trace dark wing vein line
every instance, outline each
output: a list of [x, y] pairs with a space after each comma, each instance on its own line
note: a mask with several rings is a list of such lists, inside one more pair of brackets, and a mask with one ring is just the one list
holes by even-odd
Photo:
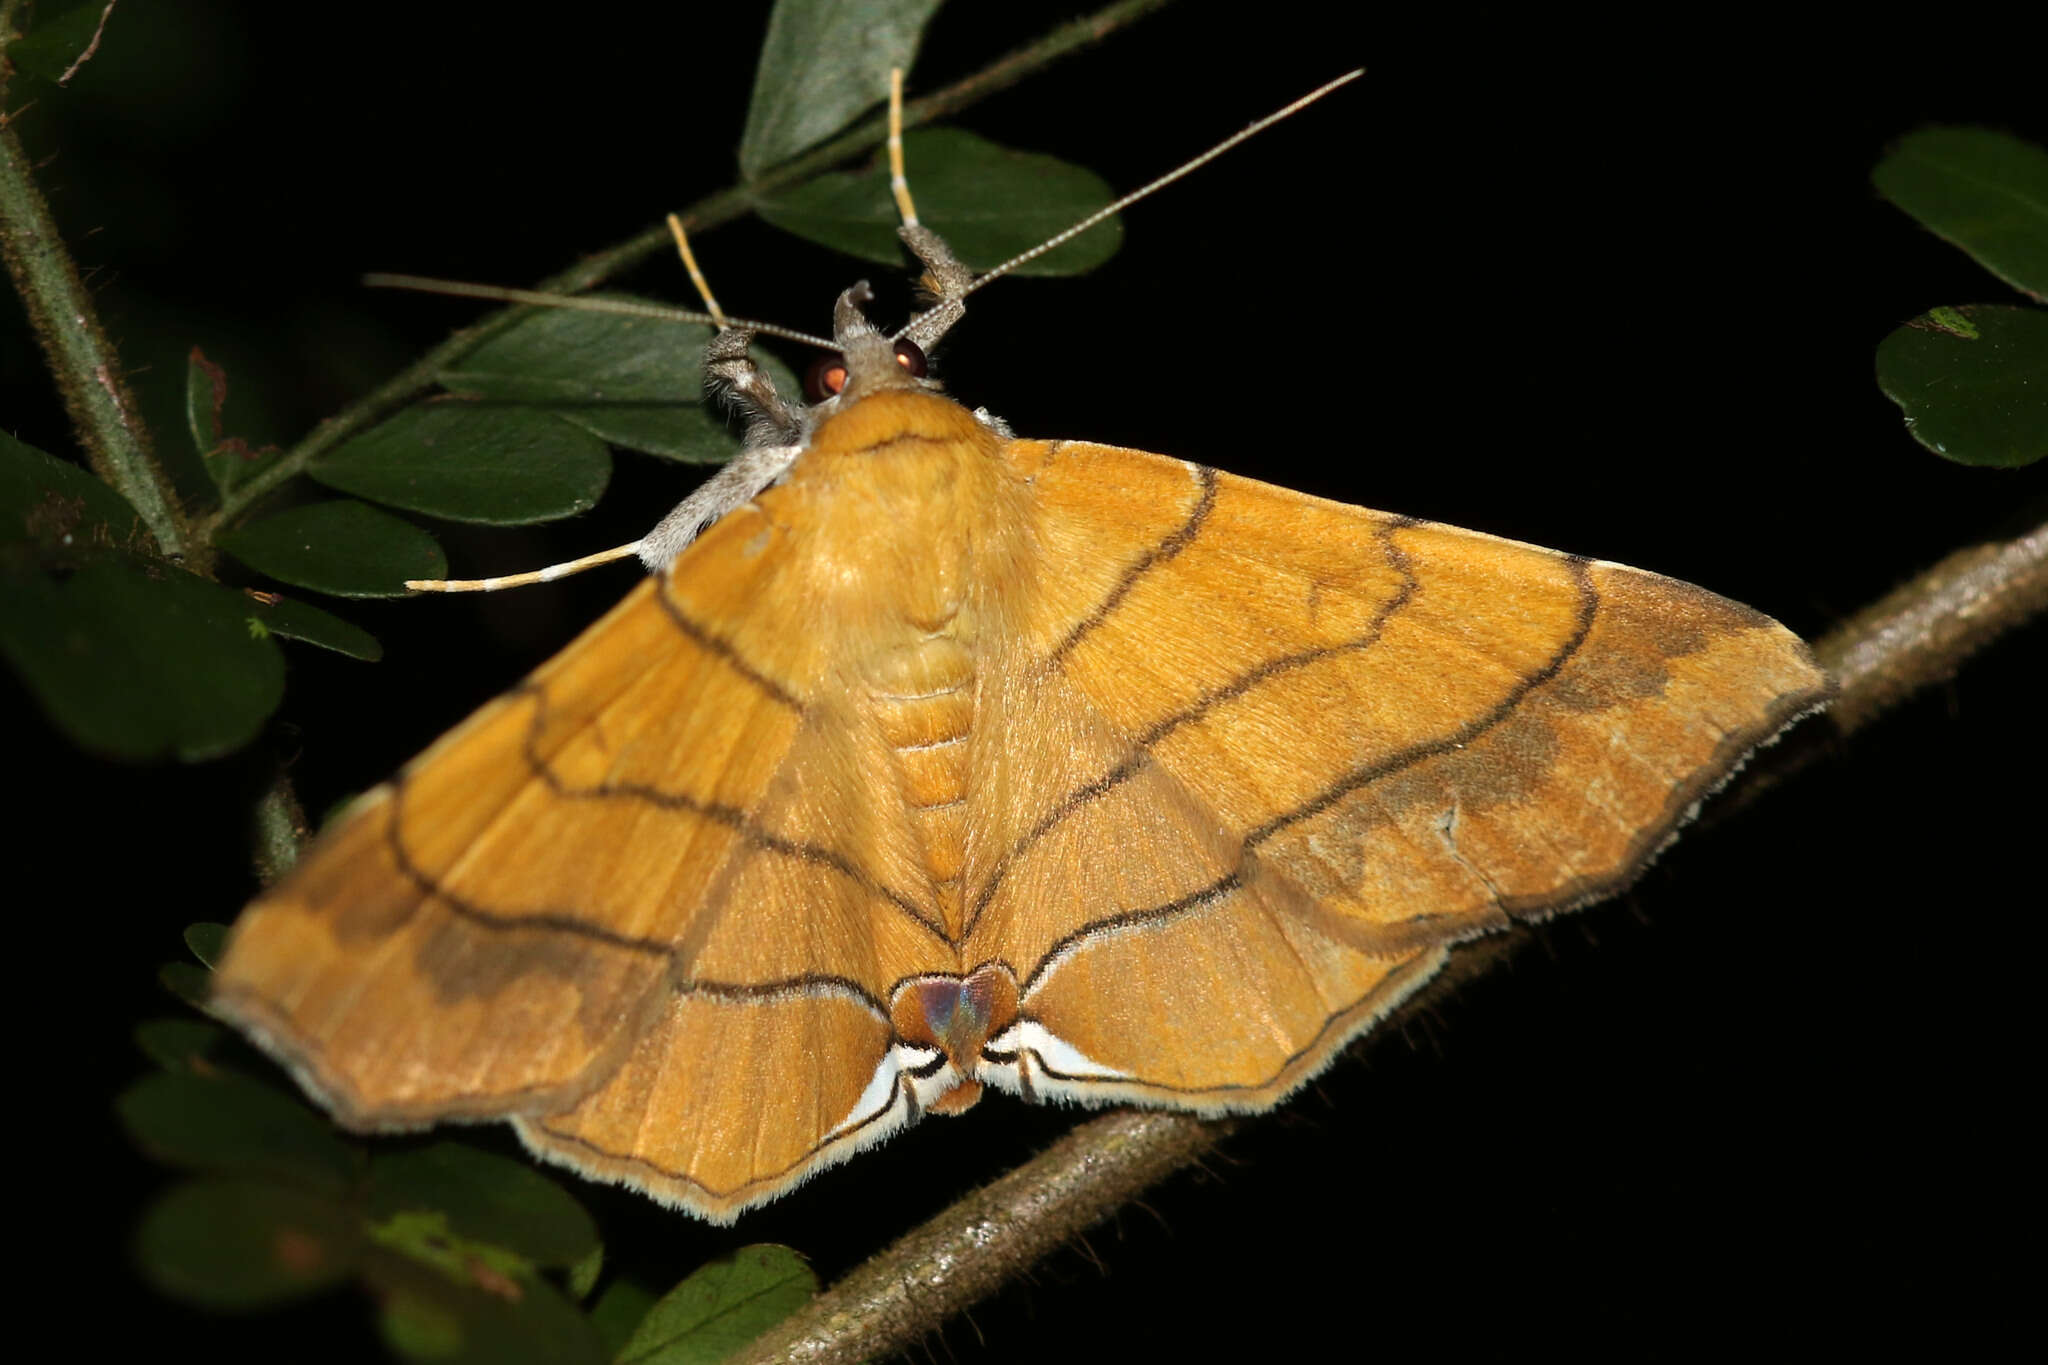
[[[1401, 587], [1378, 611], [1365, 631], [1353, 640], [1267, 659], [1201, 696], [1187, 706], [1156, 723], [1136, 740], [1128, 754], [1104, 774], [1070, 791], [1000, 857], [987, 882], [973, 899], [962, 936], [971, 931], [1001, 886], [1010, 868], [1035, 844], [1076, 811], [1111, 792], [1143, 769], [1154, 747], [1186, 724], [1198, 722], [1216, 707], [1250, 692], [1260, 685], [1325, 659], [1372, 649], [1393, 617], [1406, 607], [1419, 587], [1410, 560], [1392, 538], [1394, 531], [1415, 524], [1411, 518], [1392, 518], [1374, 530], [1391, 569], [1400, 577]], [[1199, 523], [1192, 516], [1188, 524], [1190, 541], [1199, 531]]]
[[1025, 996], [1066, 950], [1088, 936], [1106, 930], [1165, 921], [1208, 904], [1243, 887], [1249, 860], [1259, 847], [1289, 827], [1322, 813], [1350, 794], [1426, 760], [1470, 744], [1509, 717], [1533, 691], [1555, 678], [1583, 645], [1592, 628], [1600, 600], [1583, 557], [1566, 557], [1578, 586], [1580, 603], [1574, 630], [1543, 666], [1523, 676], [1494, 707], [1448, 734], [1412, 744], [1378, 760], [1347, 772], [1308, 800], [1254, 828], [1243, 837], [1237, 864], [1209, 885], [1160, 905], [1124, 911], [1085, 923], [1052, 943], [1031, 970], [1019, 991]]

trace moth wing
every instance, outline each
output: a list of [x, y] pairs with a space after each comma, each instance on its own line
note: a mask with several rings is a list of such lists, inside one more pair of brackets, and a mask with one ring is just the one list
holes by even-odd
[[1659, 575], [1322, 500], [1145, 453], [1070, 443], [1012, 442], [1007, 456], [1034, 490], [1043, 567], [1005, 684], [1006, 723], [1083, 760], [1082, 772], [1017, 760], [994, 776], [973, 878], [966, 960], [1004, 959], [1023, 983], [1019, 1025], [990, 1043], [995, 1083], [1093, 1102], [1125, 1098], [1213, 1111], [1264, 1107], [1293, 1089], [1433, 972], [1450, 944], [1520, 918], [1546, 915], [1618, 891], [1750, 749], [1826, 699], [1828, 682], [1798, 638], [1756, 611]]
[[441, 1119], [510, 1117], [543, 1154], [718, 1216], [728, 1189], [787, 1185], [857, 1109], [888, 1054], [887, 986], [901, 975], [951, 963], [915, 880], [916, 858], [892, 861], [889, 794], [863, 788], [862, 746], [878, 743], [832, 703], [830, 625], [799, 631], [763, 600], [802, 610], [801, 555], [791, 554], [786, 530], [752, 506], [733, 513], [512, 692], [490, 703], [359, 803], [238, 921], [215, 978], [214, 1005], [278, 1055], [345, 1123], [362, 1128], [410, 1127]]

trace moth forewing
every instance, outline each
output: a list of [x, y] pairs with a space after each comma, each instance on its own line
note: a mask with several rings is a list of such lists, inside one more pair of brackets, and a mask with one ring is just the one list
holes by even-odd
[[241, 918], [216, 977], [215, 1005], [279, 1055], [344, 1119], [366, 1127], [503, 1116], [538, 1154], [722, 1222], [929, 1112], [959, 1112], [991, 1085], [1031, 1098], [1243, 1112], [1276, 1104], [1431, 975], [1458, 941], [1610, 893], [1630, 880], [1741, 756], [1826, 697], [1827, 681], [1797, 637], [1755, 611], [1659, 575], [1308, 496], [1159, 455], [1076, 442], [1027, 440], [940, 394], [900, 346], [937, 338], [978, 285], [929, 229], [909, 222], [905, 237], [940, 287], [939, 303], [892, 338], [867, 320], [863, 285], [835, 307], [836, 389], [800, 409], [751, 367], [742, 330], [725, 333], [710, 362], [753, 420], [751, 449], [632, 548], [654, 573], [552, 661], [445, 737], [353, 812]]

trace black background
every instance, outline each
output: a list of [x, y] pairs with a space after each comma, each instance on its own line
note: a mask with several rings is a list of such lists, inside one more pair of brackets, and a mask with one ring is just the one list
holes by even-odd
[[[1872, 350], [1893, 325], [1933, 305], [2018, 299], [1874, 196], [1866, 175], [1890, 139], [1926, 121], [1983, 122], [2048, 135], [2022, 45], [1952, 6], [1921, 32], [1862, 32], [1763, 10], [1599, 21], [1454, 9], [1334, 20], [1322, 4], [1184, 4], [969, 112], [965, 127], [1084, 163], [1130, 187], [1354, 64], [1369, 78], [1130, 214], [1124, 252], [1082, 281], [1016, 281], [981, 293], [940, 359], [954, 394], [1007, 416], [1020, 433], [1135, 445], [1308, 490], [1661, 570], [1757, 605], [1811, 637], [1950, 549], [2041, 520], [2043, 474], [1962, 470], [1916, 447], [1871, 379]], [[937, 1359], [1290, 1349], [1317, 1340], [1349, 1354], [1680, 1354], [1696, 1348], [1959, 1349], [2014, 1309], [2023, 1271], [1992, 1248], [2034, 1218], [2032, 956], [2014, 944], [2039, 915], [2039, 628], [1849, 742], [1803, 736], [1818, 758], [1795, 782], [1683, 841], [1621, 900], [1526, 934], [1509, 967], [1384, 1029], [1284, 1108], [927, 1344]], [[290, 441], [474, 313], [466, 304], [360, 290], [366, 269], [528, 283], [729, 182], [765, 8], [586, 6], [515, 20], [503, 6], [345, 7], [122, 4], [95, 66], [20, 122], [57, 211], [144, 392], [172, 392], [192, 343], [227, 366], [248, 435]], [[375, 1354], [367, 1309], [346, 1295], [290, 1314], [217, 1322], [153, 1299], [125, 1269], [127, 1230], [165, 1174], [131, 1153], [107, 1103], [145, 1065], [127, 1038], [136, 1019], [179, 1009], [151, 981], [188, 921], [230, 918], [251, 891], [238, 812], [260, 762], [140, 770], [81, 758], [50, 736], [11, 680], [1, 694], [35, 806], [13, 862], [51, 889], [19, 902], [28, 1093], [58, 1096], [32, 1138], [71, 1206], [47, 1252], [57, 1279], [121, 1308], [99, 1328], [209, 1341], [223, 1358]], [[368, 786], [593, 620], [631, 581], [623, 569], [501, 598], [343, 605], [388, 646], [375, 667], [292, 646], [289, 698], [273, 732], [311, 809]], [[573, 1180], [611, 1239], [611, 1263], [659, 1286], [744, 1241], [787, 1241], [829, 1277], [1068, 1128], [1074, 1117], [996, 1097], [959, 1121], [926, 1124], [724, 1231]], [[747, 223], [706, 235], [698, 251], [728, 309], [822, 329], [833, 293], [872, 269]], [[626, 454], [598, 512], [548, 529], [446, 535], [459, 574], [518, 570], [634, 537], [689, 487], [691, 472]], [[964, 75], [1082, 6], [959, 4], [936, 20], [912, 93]], [[55, 453], [75, 448], [15, 313], [3, 339], [8, 430]], [[663, 260], [632, 282], [685, 301], [682, 273]]]

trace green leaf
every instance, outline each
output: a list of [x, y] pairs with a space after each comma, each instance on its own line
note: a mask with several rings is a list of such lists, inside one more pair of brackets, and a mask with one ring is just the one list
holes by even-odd
[[588, 1258], [599, 1245], [597, 1226], [579, 1203], [558, 1185], [526, 1164], [449, 1141], [415, 1151], [378, 1154], [372, 1164], [367, 1207], [373, 1219], [388, 1219], [406, 1211], [444, 1214], [453, 1233], [464, 1238], [505, 1248], [542, 1267], [571, 1267]]
[[91, 45], [106, 6], [103, 0], [77, 0], [69, 6], [58, 4], [42, 6], [31, 12], [40, 21], [25, 35], [8, 42], [5, 60], [19, 72], [54, 86]]
[[394, 506], [459, 521], [506, 525], [552, 520], [589, 509], [600, 498], [610, 473], [610, 457], [603, 443], [574, 425], [534, 409], [503, 404], [448, 400], [415, 405], [314, 463], [308, 472], [331, 487]]
[[452, 1229], [445, 1214], [437, 1210], [404, 1210], [372, 1223], [368, 1233], [376, 1243], [432, 1267], [456, 1282], [481, 1286], [510, 1298], [509, 1282], [532, 1276], [533, 1262], [508, 1249], [486, 1241], [463, 1237]]
[[456, 1308], [428, 1296], [401, 1292], [387, 1295], [379, 1307], [379, 1326], [386, 1343], [397, 1356], [407, 1360], [444, 1361], [459, 1357], [463, 1350], [464, 1338], [462, 1316]]
[[270, 594], [272, 600], [252, 602], [250, 621], [252, 630], [260, 629], [270, 634], [307, 643], [364, 661], [375, 662], [382, 658], [381, 644], [366, 631], [328, 612], [299, 601]]
[[247, 1309], [279, 1303], [330, 1287], [353, 1272], [363, 1248], [357, 1220], [338, 1203], [315, 1193], [251, 1179], [218, 1178], [181, 1183], [148, 1210], [137, 1233], [136, 1250], [143, 1274], [160, 1292], [212, 1309]]
[[[707, 326], [565, 308], [543, 308], [473, 350], [437, 377], [444, 386], [457, 392], [531, 403], [703, 403], [703, 350], [713, 331]], [[661, 306], [657, 301], [617, 293], [594, 296]]]
[[[659, 320], [558, 309], [540, 311], [472, 352], [438, 377], [450, 390], [535, 405], [613, 445], [695, 463], [719, 463], [731, 458], [740, 446], [720, 411], [704, 402], [703, 352], [710, 328]], [[780, 384], [788, 371], [768, 357], [756, 357]], [[599, 296], [645, 302], [627, 295]], [[797, 393], [792, 377], [784, 394]]]
[[656, 1300], [656, 1296], [641, 1284], [621, 1279], [614, 1282], [606, 1288], [590, 1311], [590, 1319], [602, 1342], [608, 1359], [617, 1359]]
[[[438, 377], [450, 390], [535, 406], [613, 445], [692, 463], [721, 463], [740, 449], [721, 409], [704, 401], [703, 352], [711, 329], [659, 320], [560, 309], [540, 311], [471, 353]], [[795, 397], [801, 392], [793, 374], [770, 354], [757, 353], [755, 358], [784, 395]], [[627, 295], [599, 296], [645, 302]]]
[[227, 753], [253, 738], [283, 697], [283, 665], [275, 644], [251, 635], [245, 596], [165, 564], [110, 554], [96, 556], [67, 576], [53, 577], [28, 564], [0, 555], [0, 648], [58, 727], [83, 748], [112, 757], [146, 760], [172, 754], [191, 762]]
[[273, 644], [250, 638], [245, 597], [139, 553], [151, 543], [126, 501], [90, 475], [29, 446], [0, 435], [0, 544], [12, 548], [0, 556], [0, 648], [59, 727], [81, 746], [109, 756], [142, 760], [174, 753], [189, 760], [214, 757], [252, 738], [282, 697], [282, 661]]
[[[205, 358], [202, 348], [195, 345], [188, 354], [185, 389], [185, 414], [187, 430], [196, 451], [205, 457], [221, 443], [222, 433], [221, 411], [225, 403], [226, 379], [224, 369]], [[209, 474], [215, 473], [209, 465]]]
[[663, 403], [659, 404], [609, 403], [550, 405], [545, 410], [612, 445], [683, 462], [699, 464], [722, 463], [737, 454], [741, 444], [720, 413], [704, 404]]
[[228, 391], [227, 373], [218, 365], [208, 360], [200, 347], [194, 345], [188, 354], [185, 391], [187, 427], [210, 479], [222, 493], [230, 491], [275, 461], [281, 452], [275, 447], [255, 448], [243, 439], [227, 436], [224, 415]]
[[380, 1302], [380, 1326], [386, 1341], [402, 1358], [452, 1365], [598, 1365], [604, 1358], [595, 1328], [557, 1288], [526, 1270], [503, 1271], [473, 1256], [446, 1264], [433, 1264], [378, 1246], [365, 1257], [364, 1275]]
[[230, 1035], [222, 1027], [206, 1020], [186, 1018], [164, 1018], [145, 1021], [137, 1027], [134, 1034], [138, 1047], [156, 1064], [168, 1070], [183, 1071], [205, 1071], [212, 1068], [214, 1059], [231, 1041]]
[[1945, 459], [1969, 465], [2017, 468], [2048, 455], [2048, 312], [2018, 307], [1976, 306], [1935, 310], [1893, 331], [1877, 348], [1877, 380], [1883, 392], [1904, 410], [1907, 426], [1916, 440]]
[[405, 580], [446, 578], [447, 562], [438, 542], [411, 523], [356, 500], [338, 500], [300, 506], [231, 531], [218, 538], [220, 547], [246, 565], [285, 583], [343, 597], [392, 597], [408, 595]]
[[328, 1122], [295, 1099], [257, 1081], [229, 1073], [206, 1076], [188, 1072], [157, 1072], [128, 1087], [116, 1100], [116, 1111], [134, 1142], [163, 1163], [191, 1170], [258, 1175], [339, 1196], [353, 1184], [360, 1165], [358, 1152], [338, 1137]]
[[1965, 251], [1988, 270], [2037, 301], [2048, 302], [2048, 149], [1987, 127], [1924, 128], [1903, 138], [1873, 171], [1872, 179], [1879, 192], [1931, 231]]
[[211, 975], [207, 970], [192, 963], [179, 961], [164, 964], [159, 968], [158, 981], [166, 990], [184, 1002], [202, 1010], [207, 1007], [211, 989]]
[[778, 0], [769, 20], [739, 152], [742, 177], [751, 181], [770, 167], [838, 133], [868, 109], [887, 100], [891, 68], [910, 69], [926, 25], [941, 0]]
[[44, 558], [68, 562], [93, 549], [146, 552], [154, 546], [136, 513], [122, 496], [90, 473], [0, 432], [0, 544], [30, 544], [47, 552]]
[[797, 1253], [787, 1247], [765, 1244], [747, 1247], [698, 1269], [654, 1305], [616, 1359], [623, 1365], [710, 1365], [750, 1342], [811, 1299], [818, 1290], [817, 1278]]
[[[655, 403], [605, 402], [547, 404], [546, 410], [581, 427], [613, 445], [688, 463], [722, 463], [737, 454], [741, 445], [721, 406], [707, 403]], [[771, 354], [756, 350], [753, 358], [784, 397], [801, 402], [801, 387], [792, 372]]]
[[[1011, 150], [959, 129], [936, 129], [905, 135], [906, 163], [921, 220], [941, 235], [965, 263], [983, 272], [1035, 246], [1115, 200], [1115, 194], [1094, 172], [1046, 155]], [[881, 264], [901, 265], [907, 258], [897, 234], [898, 217], [885, 173], [878, 169], [824, 175], [756, 202], [765, 220], [805, 239]], [[1123, 237], [1120, 220], [1112, 218], [1018, 269], [1020, 275], [1065, 276], [1093, 270], [1113, 256]]]
[[210, 969], [215, 966], [224, 949], [229, 926], [215, 922], [197, 922], [188, 926], [183, 933], [183, 940], [189, 951], [204, 965]]
[[599, 1242], [594, 1244], [589, 1252], [581, 1259], [569, 1267], [565, 1280], [565, 1289], [574, 1300], [581, 1301], [588, 1298], [604, 1268], [605, 1261], [603, 1244]]

